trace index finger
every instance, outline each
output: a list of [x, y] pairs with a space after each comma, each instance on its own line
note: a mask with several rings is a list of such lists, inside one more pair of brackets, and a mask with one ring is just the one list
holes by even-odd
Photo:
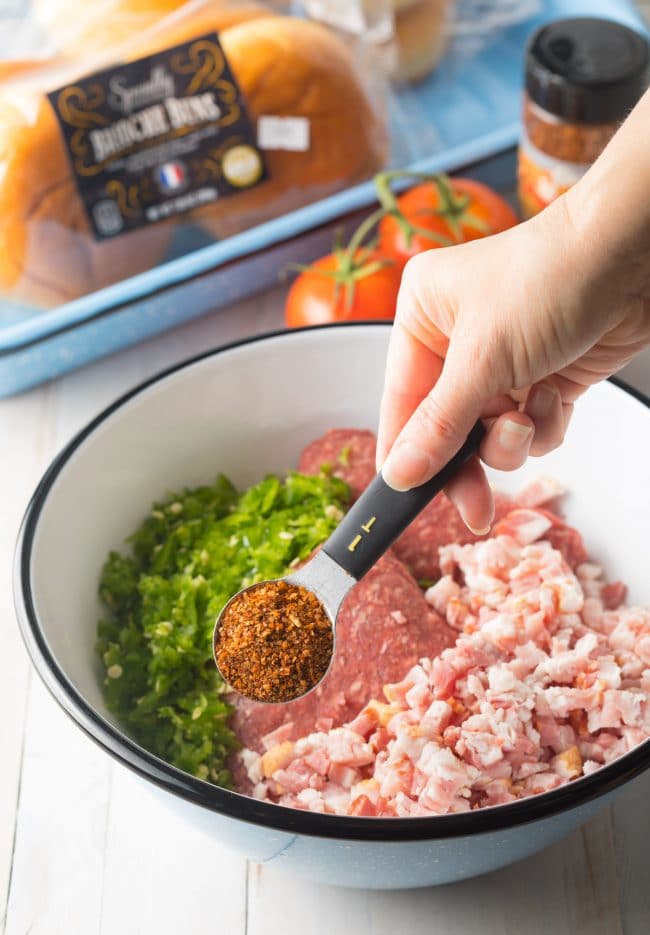
[[391, 333], [386, 364], [383, 395], [381, 400], [377, 448], [377, 469], [379, 470], [398, 435], [413, 413], [435, 384], [442, 370], [443, 358], [413, 334], [397, 319]]

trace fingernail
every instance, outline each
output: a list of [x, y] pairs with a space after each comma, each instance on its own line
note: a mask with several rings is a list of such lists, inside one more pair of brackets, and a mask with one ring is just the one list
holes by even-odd
[[492, 517], [489, 524], [484, 527], [475, 527], [468, 520], [463, 509], [457, 505], [460, 514], [463, 521], [470, 531], [476, 536], [485, 536], [490, 532], [492, 524], [494, 520], [494, 510], [492, 510]]
[[408, 441], [404, 441], [397, 444], [390, 452], [382, 468], [382, 474], [386, 483], [395, 490], [402, 492], [419, 485], [433, 475], [433, 461], [430, 455]]
[[498, 441], [502, 448], [509, 451], [518, 451], [525, 447], [529, 440], [532, 433], [532, 428], [514, 421], [507, 419], [500, 424], [498, 432]]
[[537, 384], [532, 388], [527, 400], [525, 408], [526, 412], [534, 418], [543, 419], [551, 414], [555, 401], [556, 394], [550, 387], [545, 384]]

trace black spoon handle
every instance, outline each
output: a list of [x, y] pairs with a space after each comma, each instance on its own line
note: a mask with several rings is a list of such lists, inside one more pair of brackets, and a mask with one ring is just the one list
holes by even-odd
[[363, 577], [411, 522], [469, 459], [478, 452], [485, 430], [481, 422], [477, 422], [459, 451], [441, 471], [424, 484], [405, 492], [399, 492], [389, 487], [380, 472], [346, 515], [321, 549], [357, 580]]

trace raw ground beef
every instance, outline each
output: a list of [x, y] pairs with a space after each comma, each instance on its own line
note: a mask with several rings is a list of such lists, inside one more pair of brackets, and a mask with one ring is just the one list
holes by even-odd
[[[317, 688], [307, 696], [285, 705], [270, 705], [255, 703], [233, 694], [232, 702], [235, 706], [232, 726], [243, 746], [263, 751], [262, 737], [280, 728], [281, 739], [295, 738], [312, 730], [317, 723], [326, 727], [340, 726], [355, 715], [369, 699], [380, 694], [384, 683], [396, 680], [423, 655], [435, 655], [454, 642], [455, 633], [426, 601], [422, 590], [401, 562], [389, 551], [350, 593], [341, 607], [337, 623], [336, 650], [331, 669]], [[242, 772], [234, 761], [236, 785], [241, 789]]]
[[315, 440], [304, 449], [299, 461], [298, 470], [308, 475], [318, 475], [324, 465], [332, 470], [334, 475], [343, 479], [349, 484], [354, 500], [367, 487], [376, 474], [375, 462], [376, 444], [375, 435], [369, 431], [354, 429], [332, 429], [323, 436]]
[[290, 807], [334, 814], [368, 816], [419, 816], [452, 813], [505, 803], [551, 790], [598, 769], [650, 737], [650, 610], [621, 606], [626, 590], [619, 582], [605, 583], [600, 566], [585, 561], [574, 570], [548, 539], [556, 518], [542, 510], [517, 508], [501, 519], [494, 537], [471, 544], [449, 544], [440, 550], [441, 579], [426, 592], [426, 599], [457, 633], [454, 645], [419, 661], [396, 683], [388, 684], [355, 717], [342, 727], [318, 726], [295, 741], [279, 734], [266, 739], [264, 755], [245, 750], [242, 755], [256, 797]]
[[[455, 507], [443, 494], [439, 494], [423, 511], [396, 541], [393, 547], [395, 554], [409, 569], [417, 580], [435, 580], [440, 574], [438, 551], [441, 546], [454, 542], [462, 544], [475, 542], [486, 537], [477, 536], [468, 529]], [[331, 465], [334, 474], [349, 483], [355, 500], [375, 476], [376, 438], [372, 432], [354, 429], [333, 429], [314, 441], [304, 450], [299, 463], [299, 470], [307, 474], [318, 474], [323, 464]], [[580, 533], [565, 524], [557, 514], [548, 512], [554, 523], [547, 537], [563, 554], [573, 569], [587, 558]], [[526, 487], [517, 498], [517, 505], [538, 507], [544, 503], [547, 508], [563, 491], [556, 482], [542, 477]], [[495, 492], [495, 524], [515, 506], [514, 500]]]

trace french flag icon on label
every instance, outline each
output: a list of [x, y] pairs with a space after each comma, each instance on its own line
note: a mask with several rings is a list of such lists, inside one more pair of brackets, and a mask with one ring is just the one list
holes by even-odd
[[160, 165], [155, 171], [155, 175], [156, 181], [162, 193], [166, 194], [178, 192], [186, 186], [187, 178], [187, 173], [185, 167], [181, 161], [175, 161]]

